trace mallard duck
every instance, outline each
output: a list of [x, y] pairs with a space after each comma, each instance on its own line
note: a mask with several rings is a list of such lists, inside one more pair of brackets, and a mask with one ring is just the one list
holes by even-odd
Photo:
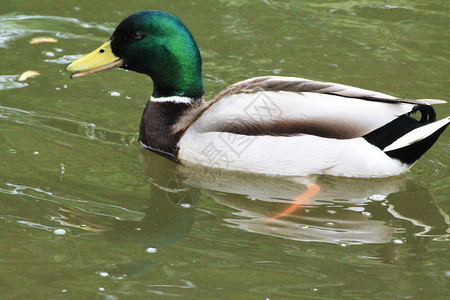
[[[311, 174], [323, 174], [352, 177], [387, 177], [405, 172], [429, 149], [449, 124], [450, 116], [436, 122], [436, 113], [430, 105], [446, 102], [442, 100], [424, 99], [414, 100], [402, 99], [381, 93], [340, 84], [316, 81], [300, 78], [272, 76], [252, 78], [229, 86], [208, 103], [203, 100], [202, 62], [199, 50], [191, 33], [177, 17], [163, 11], [147, 10], [132, 14], [120, 23], [108, 41], [89, 54], [77, 59], [67, 66], [67, 71], [72, 73], [72, 78], [118, 67], [149, 75], [153, 81], [153, 92], [144, 110], [140, 127], [139, 141], [144, 147], [185, 165], [201, 165], [215, 168], [283, 176], [303, 176]], [[409, 114], [421, 112], [421, 117], [418, 121]]]

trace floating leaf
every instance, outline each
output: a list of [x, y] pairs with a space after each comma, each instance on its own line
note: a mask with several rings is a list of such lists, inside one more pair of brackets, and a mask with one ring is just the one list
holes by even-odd
[[40, 75], [40, 73], [36, 71], [33, 71], [29, 70], [24, 72], [19, 76], [18, 81], [24, 81], [28, 79], [29, 78], [35, 77]]
[[33, 45], [33, 44], [48, 43], [56, 43], [59, 41], [55, 38], [51, 37], [37, 37], [35, 38], [31, 39], [29, 43]]

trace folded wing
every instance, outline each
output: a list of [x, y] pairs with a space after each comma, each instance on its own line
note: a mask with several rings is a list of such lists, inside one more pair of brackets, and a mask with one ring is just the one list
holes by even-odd
[[199, 119], [197, 123], [203, 132], [228, 132], [246, 135], [261, 135], [288, 136], [306, 134], [329, 138], [342, 139], [349, 139], [363, 136], [391, 122], [402, 115], [419, 110], [424, 114], [430, 114], [423, 120], [430, 120], [435, 118], [433, 109], [428, 105], [446, 102], [441, 100], [428, 99], [412, 100], [396, 98], [392, 96], [376, 92], [333, 83], [326, 83], [298, 78], [282, 77], [259, 77], [237, 83], [229, 87], [216, 96], [209, 108]]

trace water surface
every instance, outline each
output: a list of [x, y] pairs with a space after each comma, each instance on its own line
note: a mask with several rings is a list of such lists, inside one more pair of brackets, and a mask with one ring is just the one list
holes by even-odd
[[[136, 139], [143, 108], [151, 92], [151, 82], [145, 76], [120, 70], [113, 70], [71, 81], [64, 69], [68, 62], [103, 43], [122, 19], [131, 13], [143, 9], [162, 9], [179, 16], [191, 30], [202, 52], [206, 97], [210, 98], [231, 83], [254, 76], [269, 75], [295, 76], [347, 84], [408, 98], [448, 99], [449, 41], [448, 1], [392, 1], [388, 3], [368, 1], [145, 1], [127, 1], [126, 9], [122, 1], [44, 4], [34, 1], [3, 1], [0, 6], [0, 222], [2, 227], [0, 253], [0, 294], [2, 299], [160, 299], [173, 297], [231, 299], [347, 298], [358, 299], [444, 299], [450, 297], [448, 287], [450, 272], [448, 246], [450, 200], [450, 135], [446, 132], [429, 152], [406, 174], [392, 178], [368, 180], [319, 176], [297, 180], [279, 179], [181, 167], [140, 147]], [[313, 200], [300, 206], [289, 216], [274, 219], [311, 181], [320, 184], [322, 190]], [[30, 39], [43, 36], [56, 38], [59, 42], [30, 45]], [[42, 75], [23, 81], [17, 79], [26, 70], [37, 71]], [[435, 106], [439, 118], [450, 115], [450, 105]]]

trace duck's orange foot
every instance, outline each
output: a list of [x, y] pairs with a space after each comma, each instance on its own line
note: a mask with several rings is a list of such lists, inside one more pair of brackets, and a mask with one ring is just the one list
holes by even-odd
[[317, 183], [312, 185], [308, 185], [306, 191], [300, 195], [296, 197], [293, 201], [285, 210], [278, 214], [272, 217], [271, 220], [273, 220], [281, 218], [293, 213], [294, 212], [306, 204], [308, 204], [311, 199], [320, 191], [320, 187]]

